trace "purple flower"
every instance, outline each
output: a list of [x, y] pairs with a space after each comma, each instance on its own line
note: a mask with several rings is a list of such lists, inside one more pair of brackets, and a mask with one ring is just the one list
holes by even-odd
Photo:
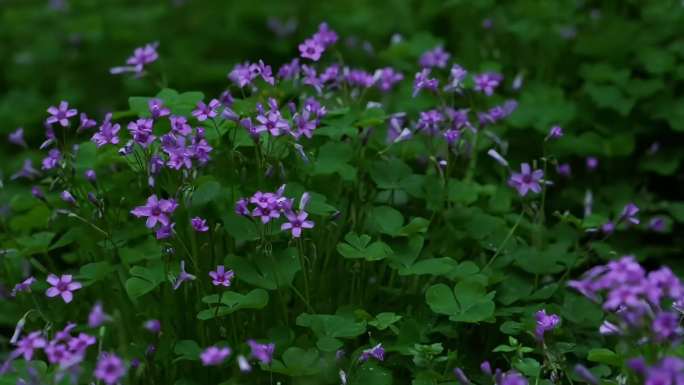
[[299, 45], [300, 56], [314, 61], [318, 61], [326, 48], [318, 41], [312, 38], [305, 40], [305, 41]]
[[18, 293], [23, 292], [31, 292], [31, 286], [37, 281], [33, 276], [29, 276], [21, 282], [15, 285], [10, 294], [14, 298]]
[[245, 216], [249, 216], [250, 212], [248, 206], [248, 202], [245, 198], [241, 198], [236, 202], [235, 207], [235, 213], [239, 215]]
[[381, 343], [378, 344], [369, 349], [363, 350], [361, 355], [359, 358], [359, 362], [366, 362], [369, 358], [373, 358], [379, 361], [384, 361], [384, 357], [385, 351]]
[[145, 65], [155, 62], [158, 58], [157, 48], [159, 43], [155, 42], [153, 43], [149, 43], [142, 47], [135, 48], [133, 55], [128, 58], [126, 62], [127, 66], [117, 67], [110, 68], [110, 74], [119, 74], [128, 72], [132, 72], [139, 76], [143, 74]]
[[431, 70], [428, 68], [423, 68], [420, 72], [416, 73], [413, 86], [413, 91], [412, 96], [415, 98], [421, 90], [426, 89], [432, 91], [436, 91], [439, 83], [437, 79], [433, 78], [429, 78]]
[[78, 336], [70, 339], [67, 344], [69, 348], [72, 352], [77, 353], [83, 354], [88, 347], [94, 345], [96, 342], [96, 338], [92, 336], [85, 333], [80, 333]]
[[30, 159], [25, 159], [21, 169], [11, 176], [11, 179], [14, 180], [21, 178], [32, 180], [36, 177], [40, 176], [40, 172], [33, 167], [33, 161]]
[[494, 91], [500, 84], [504, 77], [501, 74], [490, 72], [479, 74], [474, 76], [474, 90], [479, 92], [483, 92], [485, 95], [489, 96], [493, 95]]
[[170, 225], [169, 215], [173, 213], [178, 206], [175, 200], [171, 199], [163, 199], [159, 200], [156, 195], [151, 195], [144, 206], [139, 206], [133, 209], [131, 213], [138, 218], [143, 217], [147, 217], [146, 224], [147, 228], [153, 228], [159, 223], [164, 226]]
[[320, 94], [322, 91], [323, 83], [318, 77], [315, 68], [307, 65], [302, 65], [302, 72], [304, 76], [302, 80], [303, 84], [308, 85], [312, 87]]
[[570, 177], [571, 175], [571, 167], [569, 163], [560, 163], [562, 164], [558, 164], [556, 168], [556, 172], [560, 175], [566, 177]]
[[532, 170], [528, 163], [523, 163], [521, 166], [521, 173], [513, 173], [508, 182], [510, 186], [515, 188], [518, 192], [520, 196], [524, 197], [530, 191], [538, 194], [541, 190], [540, 182], [544, 175], [543, 170]]
[[89, 169], [85, 171], [84, 174], [85, 179], [92, 183], [95, 183], [97, 179], [97, 177], [96, 173], [93, 169]]
[[24, 134], [24, 129], [20, 127], [15, 130], [8, 135], [8, 141], [13, 144], [26, 148], [28, 147], [26, 141], [25, 143]]
[[312, 138], [314, 130], [316, 129], [318, 119], [315, 119], [312, 115], [310, 111], [305, 109], [301, 114], [295, 114], [293, 117], [294, 124], [297, 129], [296, 131], [291, 131], [291, 134], [298, 140], [302, 135], [308, 138]]
[[336, 32], [329, 28], [328, 24], [324, 22], [319, 25], [318, 31], [311, 37], [325, 48], [337, 42], [338, 36]]
[[268, 131], [272, 136], [279, 136], [284, 132], [288, 132], [290, 129], [289, 123], [282, 117], [275, 100], [271, 98], [269, 101], [270, 110], [268, 112], [262, 111], [257, 115], [256, 119], [259, 124], [255, 127], [255, 131], [258, 132]]
[[219, 348], [220, 347], [211, 346], [203, 351], [200, 356], [203, 366], [218, 366], [222, 364], [225, 360], [231, 353], [231, 349], [227, 347]]
[[216, 99], [212, 99], [207, 106], [202, 100], [197, 103], [197, 108], [192, 111], [192, 115], [200, 122], [204, 121], [210, 118], [215, 118], [218, 114], [217, 110], [222, 104]]
[[162, 239], [166, 239], [172, 236], [175, 225], [175, 223], [172, 223], [168, 225], [162, 225], [156, 230], [155, 235], [156, 239], [160, 240]]
[[591, 171], [595, 170], [598, 166], [599, 162], [598, 158], [594, 157], [587, 157], [586, 160], [586, 165], [587, 169]]
[[281, 230], [285, 231], [290, 230], [294, 239], [301, 237], [302, 229], [309, 229], [314, 227], [314, 222], [307, 219], [308, 213], [304, 211], [300, 211], [298, 214], [291, 212], [286, 213], [286, 215], [288, 222], [281, 224]]
[[680, 328], [679, 324], [680, 322], [679, 317], [676, 313], [670, 312], [660, 312], [655, 318], [652, 325], [652, 329], [655, 336], [657, 340], [662, 341], [670, 339], [677, 333]]
[[649, 221], [648, 228], [651, 230], [657, 232], [664, 232], [666, 229], [666, 222], [664, 218], [662, 217], [654, 217]]
[[60, 198], [65, 202], [69, 204], [74, 205], [76, 204], [76, 201], [72, 194], [69, 191], [65, 190], [60, 193]]
[[260, 59], [258, 63], [254, 63], [249, 65], [249, 70], [251, 73], [252, 80], [253, 79], [260, 77], [267, 83], [271, 85], [275, 85], [275, 79], [273, 76], [271, 67], [269, 65], [265, 65], [263, 61]]
[[492, 370], [491, 365], [489, 361], [483, 361], [480, 365], [480, 369], [483, 374], [490, 376], [492, 375]]
[[44, 200], [45, 198], [45, 196], [42, 190], [37, 186], [32, 186], [31, 191], [32, 196], [33, 196], [37, 199]]
[[39, 331], [34, 331], [36, 332], [32, 332], [17, 342], [17, 349], [13, 352], [17, 356], [22, 356], [26, 361], [30, 361], [32, 359], [34, 351], [38, 349], [44, 348], [47, 344], [46, 340], [40, 336], [43, 334]]
[[434, 67], [441, 68], [445, 68], [450, 57], [450, 54], [444, 50], [442, 46], [438, 46], [431, 50], [424, 52], [420, 58], [419, 63], [421, 67], [426, 68]]
[[555, 314], [551, 314], [547, 315], [546, 311], [547, 310], [543, 309], [536, 312], [535, 315], [536, 324], [535, 331], [535, 336], [538, 341], [543, 341], [545, 333], [552, 330], [556, 328], [560, 322], [560, 317]]
[[601, 230], [604, 234], [608, 235], [613, 233], [615, 229], [615, 225], [612, 221], [608, 221], [601, 226]]
[[190, 274], [185, 271], [185, 264], [184, 260], [181, 260], [180, 265], [180, 269], [178, 277], [175, 280], [173, 284], [173, 290], [177, 290], [183, 282], [195, 280], [196, 278], [194, 275]]
[[195, 217], [191, 219], [191, 224], [195, 231], [200, 232], [207, 232], [209, 229], [206, 219], [204, 219], [200, 217]]
[[70, 303], [73, 299], [73, 292], [77, 290], [81, 289], [82, 285], [78, 282], [72, 280], [72, 275], [62, 275], [60, 278], [53, 274], [49, 274], [47, 278], [47, 282], [52, 286], [46, 290], [46, 296], [51, 297], [61, 296], [61, 297], [65, 303]]
[[249, 68], [250, 64], [247, 62], [243, 64], [236, 64], [233, 69], [228, 75], [228, 77], [230, 80], [241, 88], [247, 85], [251, 84], [252, 80], [253, 80], [252, 73]]
[[639, 219], [636, 216], [640, 210], [634, 203], [628, 203], [623, 209], [621, 216], [619, 221], [623, 221], [623, 220], [635, 225], [640, 223]]
[[135, 121], [128, 124], [128, 129], [132, 136], [133, 136], [133, 140], [144, 148], [147, 148], [156, 138], [152, 132], [154, 121], [151, 119], [144, 118], [140, 118]]
[[65, 344], [57, 343], [54, 339], [46, 346], [44, 350], [50, 364], [61, 364], [70, 360], [72, 355]]
[[227, 287], [231, 286], [231, 281], [234, 276], [234, 272], [231, 270], [225, 270], [225, 267], [222, 265], [218, 265], [215, 272], [210, 270], [209, 275], [212, 279], [212, 284], [215, 286], [222, 286]]
[[50, 124], [59, 123], [63, 127], [68, 127], [70, 123], [70, 118], [77, 115], [78, 113], [76, 109], [69, 109], [69, 105], [67, 101], [61, 101], [58, 107], [52, 106], [47, 109], [47, 112], [51, 115], [46, 119], [46, 123]]
[[153, 319], [151, 319], [146, 321], [143, 325], [145, 329], [154, 334], [159, 334], [161, 330], [161, 324], [159, 320]]
[[528, 385], [528, 380], [519, 373], [515, 371], [511, 371], [504, 373], [501, 377], [501, 381], [496, 382], [499, 385]]
[[461, 90], [463, 86], [463, 82], [466, 77], [468, 73], [464, 68], [457, 64], [453, 64], [450, 70], [450, 74], [448, 83], [444, 87], [444, 91], [451, 92], [455, 91], [457, 92]]
[[113, 385], [119, 382], [119, 381], [126, 373], [126, 369], [123, 360], [114, 354], [103, 352], [101, 355], [97, 363], [94, 373], [95, 378], [102, 381], [108, 385]]
[[396, 71], [391, 67], [387, 67], [376, 70], [374, 77], [375, 79], [375, 84], [380, 91], [386, 92], [390, 91], [395, 85], [404, 79], [404, 77], [402, 73]]
[[107, 113], [105, 119], [102, 124], [99, 128], [98, 133], [97, 131], [90, 140], [96, 144], [98, 148], [109, 143], [114, 145], [119, 143], [119, 139], [118, 134], [120, 130], [120, 125], [117, 123], [112, 125], [111, 121], [112, 113]]
[[374, 84], [375, 80], [374, 76], [364, 70], [356, 69], [349, 70], [345, 68], [345, 79], [348, 84], [352, 87], [366, 88], [370, 88]]
[[300, 70], [299, 58], [294, 58], [291, 62], [284, 64], [280, 67], [278, 71], [277, 76], [282, 79], [293, 79], [299, 74]]
[[563, 130], [560, 126], [556, 125], [555, 125], [551, 127], [546, 139], [557, 139], [561, 138], [564, 134]]
[[57, 166], [61, 159], [61, 152], [57, 149], [51, 149], [49, 152], [47, 157], [42, 160], [42, 167], [40, 167], [44, 170], [49, 170], [54, 168], [57, 167]]
[[107, 322], [111, 321], [111, 317], [104, 312], [101, 302], [97, 302], [93, 307], [90, 312], [88, 318], [88, 326], [91, 328], [96, 328]]
[[458, 367], [454, 369], [454, 374], [457, 379], [461, 385], [470, 385], [471, 383], [470, 381], [465, 374], [462, 369]]
[[275, 343], [262, 344], [257, 342], [253, 340], [248, 340], [247, 342], [250, 347], [251, 351], [251, 356], [266, 365], [271, 363], [275, 348]]
[[162, 99], [153, 98], [148, 101], [148, 107], [153, 119], [158, 119], [158, 118], [170, 115], [170, 109], [164, 106]]
[[439, 131], [440, 127], [440, 123], [444, 122], [444, 117], [441, 112], [435, 109], [427, 111], [420, 112], [419, 118], [416, 127], [419, 130], [427, 133], [431, 135], [435, 134]]
[[78, 131], [86, 130], [96, 126], [98, 124], [97, 123], [94, 119], [90, 119], [85, 113], [81, 113], [80, 116], [80, 122], [79, 126]]
[[186, 136], [192, 133], [192, 128], [187, 122], [186, 117], [182, 116], [174, 116], [170, 116], [171, 129], [176, 133], [182, 136]]
[[585, 382], [586, 382], [591, 385], [597, 385], [600, 383], [598, 379], [589, 369], [584, 366], [580, 364], [578, 364], [574, 367], [574, 371], [577, 376]]

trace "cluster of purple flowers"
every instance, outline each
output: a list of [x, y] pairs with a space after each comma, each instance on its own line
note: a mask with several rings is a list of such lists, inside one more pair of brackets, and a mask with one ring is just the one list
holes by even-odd
[[656, 363], [649, 366], [644, 358], [640, 357], [631, 359], [627, 362], [628, 367], [639, 376], [643, 379], [645, 385], [679, 385], [684, 383], [684, 361], [680, 358], [672, 356], [667, 356], [662, 358]]
[[326, 23], [321, 23], [319, 26], [318, 31], [312, 36], [299, 45], [300, 56], [303, 58], [309, 59], [313, 61], [318, 61], [325, 50], [331, 45], [337, 42], [338, 36], [336, 32], [330, 29]]
[[262, 134], [266, 133], [275, 137], [288, 134], [297, 139], [302, 137], [311, 138], [315, 129], [319, 126], [321, 118], [327, 113], [325, 106], [323, 106], [315, 99], [311, 97], [304, 102], [301, 111], [297, 111], [296, 106], [292, 103], [288, 104], [291, 120], [286, 118], [281, 111], [276, 100], [270, 97], [268, 101], [268, 111], [261, 103], [257, 104], [257, 111], [256, 122], [255, 124], [249, 116], [239, 120], [240, 125], [246, 129], [253, 138], [257, 138]]
[[601, 227], [601, 231], [606, 234], [612, 234], [615, 230], [618, 225], [624, 223], [628, 226], [633, 225], [637, 225], [641, 222], [637, 216], [640, 210], [635, 204], [631, 202], [625, 205], [620, 215], [614, 220], [610, 220], [604, 223]]
[[[493, 371], [491, 365], [488, 361], [485, 361], [480, 364], [480, 369], [483, 374], [492, 378], [495, 385], [528, 385], [528, 381], [525, 377], [515, 370], [511, 370], [504, 372], [498, 368]], [[463, 371], [462, 369], [458, 367], [454, 369], [454, 374], [456, 378], [461, 385], [472, 385], [472, 383]]]
[[[42, 331], [34, 331], [19, 339], [22, 326], [20, 321], [12, 343], [17, 347], [10, 354], [9, 361], [22, 357], [26, 361], [32, 360], [37, 352], [42, 350], [50, 364], [58, 366], [60, 371], [65, 371], [78, 366], [86, 356], [88, 348], [97, 342], [96, 337], [82, 332], [75, 336], [71, 335], [77, 325], [73, 323], [69, 323], [63, 330], [56, 332], [52, 339], [48, 340]], [[94, 374], [96, 378], [104, 380], [108, 384], [113, 384], [126, 373], [122, 361], [119, 370], [124, 370], [113, 379], [111, 375], [106, 377], [100, 375], [99, 362]], [[106, 379], [112, 379], [115, 381], [110, 382]]]
[[[201, 362], [205, 366], [219, 366], [223, 364], [227, 358], [231, 355], [232, 351], [229, 347], [210, 346], [204, 350], [200, 355]], [[268, 366], [272, 361], [275, 348], [275, 344], [271, 343], [263, 344], [250, 339], [246, 342], [251, 351], [250, 355], [254, 360]], [[250, 372], [252, 367], [247, 358], [243, 355], [238, 355], [236, 361], [241, 372]]]
[[236, 202], [235, 211], [237, 214], [254, 218], [259, 218], [262, 223], [266, 224], [284, 215], [287, 221], [281, 225], [281, 230], [291, 232], [293, 238], [300, 238], [304, 229], [310, 229], [314, 227], [314, 222], [308, 219], [308, 214], [305, 210], [311, 195], [304, 193], [300, 200], [298, 210], [294, 210], [294, 199], [283, 196], [285, 185], [282, 185], [275, 193], [258, 191], [252, 196], [248, 198], [242, 198]]
[[[617, 316], [617, 324], [606, 320], [599, 330], [603, 334], [623, 334], [646, 327], [650, 330], [650, 334], [655, 341], [666, 341], [682, 334], [682, 329], [679, 323], [680, 315], [675, 310], [684, 307], [684, 286], [679, 279], [669, 268], [665, 267], [647, 273], [643, 267], [637, 262], [633, 256], [625, 256], [617, 260], [594, 267], [587, 271], [580, 280], [570, 281], [568, 285], [577, 290], [589, 299], [602, 304], [604, 309], [611, 312]], [[663, 304], [672, 303], [672, 310]]]
[[271, 66], [267, 65], [260, 59], [258, 63], [253, 63], [247, 62], [236, 64], [228, 75], [229, 79], [240, 88], [243, 88], [252, 84], [256, 79], [260, 78], [265, 82], [271, 85], [275, 85], [275, 79], [273, 76]]

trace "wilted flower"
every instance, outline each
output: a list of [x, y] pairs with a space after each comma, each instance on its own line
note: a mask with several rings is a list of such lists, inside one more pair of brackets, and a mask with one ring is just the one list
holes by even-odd
[[21, 282], [15, 285], [10, 294], [14, 298], [18, 293], [23, 292], [31, 292], [31, 287], [37, 280], [32, 276], [25, 278], [22, 282]]
[[51, 149], [49, 152], [47, 157], [42, 160], [42, 169], [45, 170], [49, 170], [54, 168], [57, 166], [61, 159], [61, 152], [57, 149]]
[[91, 328], [96, 328], [107, 322], [111, 321], [111, 317], [104, 312], [101, 302], [97, 302], [93, 307], [90, 312], [88, 318], [88, 326]]
[[15, 130], [8, 135], [8, 141], [11, 143], [25, 148], [28, 147], [26, 141], [25, 143], [24, 134], [24, 129], [20, 127]]
[[158, 42], [146, 44], [144, 47], [139, 47], [134, 50], [133, 55], [128, 58], [126, 62], [127, 66], [115, 67], [110, 69], [110, 74], [119, 74], [128, 72], [132, 72], [139, 76], [143, 75], [144, 68], [146, 65], [154, 62], [158, 59], [158, 52], [157, 54]]
[[252, 368], [247, 359], [242, 355], [238, 355], [237, 360], [238, 366], [241, 372], [245, 373], [249, 372], [253, 369]]
[[14, 180], [21, 178], [25, 178], [31, 180], [39, 176], [40, 176], [40, 172], [33, 167], [33, 161], [30, 159], [25, 159], [21, 169], [11, 176], [11, 179]]

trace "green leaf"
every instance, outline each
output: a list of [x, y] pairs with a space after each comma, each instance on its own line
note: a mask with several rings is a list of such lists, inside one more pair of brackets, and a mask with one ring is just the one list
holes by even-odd
[[165, 279], [163, 265], [160, 260], [152, 264], [148, 267], [138, 266], [134, 266], [130, 271], [131, 277], [126, 281], [125, 286], [127, 292], [130, 298], [134, 300], [152, 291], [162, 283]]
[[616, 367], [622, 367], [622, 358], [617, 354], [611, 350], [606, 348], [594, 348], [589, 351], [587, 357], [588, 361], [600, 363]]
[[403, 226], [404, 219], [400, 212], [393, 208], [388, 206], [379, 206], [372, 209], [368, 216], [367, 226], [372, 230], [385, 234], [393, 236], [398, 235]]
[[256, 226], [253, 221], [246, 217], [236, 214], [233, 210], [225, 211], [221, 218], [226, 232], [236, 240], [236, 242], [242, 242], [251, 241], [259, 239], [259, 235]]
[[391, 385], [393, 382], [392, 373], [388, 370], [371, 361], [369, 361], [359, 368], [349, 385], [367, 385], [371, 384], [376, 385]]
[[199, 185], [195, 191], [192, 195], [192, 205], [196, 207], [205, 205], [215, 200], [220, 197], [222, 191], [222, 187], [217, 181], [212, 178], [206, 178]]
[[90, 286], [96, 282], [106, 279], [116, 269], [109, 262], [105, 261], [101, 261], [82, 265], [79, 272], [77, 276], [77, 280], [82, 283], [84, 287]]
[[384, 312], [377, 315], [373, 321], [369, 321], [369, 325], [373, 326], [379, 330], [384, 330], [392, 325], [402, 319], [402, 316], [396, 314], [392, 312]]
[[201, 353], [201, 349], [199, 345], [195, 341], [191, 340], [181, 340], [175, 343], [174, 349], [174, 353], [180, 356], [173, 360], [174, 363], [180, 361], [186, 360], [195, 361], [199, 360], [199, 357]]
[[343, 180], [350, 181], [354, 179], [356, 175], [356, 169], [347, 163], [353, 156], [353, 151], [350, 144], [344, 143], [328, 142], [319, 148], [318, 157], [314, 163], [312, 173], [314, 175], [324, 175], [337, 174], [341, 176]]
[[334, 351], [341, 346], [341, 342], [337, 343], [331, 339], [346, 338], [354, 338], [362, 334], [366, 331], [366, 323], [363, 321], [357, 321], [350, 316], [302, 313], [297, 317], [296, 322], [298, 326], [310, 328], [319, 340], [317, 347], [323, 351], [330, 352]]
[[25, 257], [37, 254], [47, 253], [50, 244], [55, 235], [54, 233], [50, 232], [39, 232], [28, 236], [22, 237], [17, 239], [16, 241], [20, 247], [21, 255]]
[[[232, 291], [225, 292], [221, 295], [215, 294], [203, 297], [202, 302], [212, 305], [209, 309], [201, 310], [196, 317], [201, 320], [207, 320], [227, 315], [242, 309], [262, 309], [268, 304], [269, 296], [265, 290], [261, 289], [255, 289], [244, 295]], [[220, 304], [217, 310], [215, 305], [219, 302], [220, 297]]]
[[426, 293], [426, 300], [431, 309], [438, 314], [448, 315], [450, 320], [459, 322], [474, 323], [486, 320], [494, 315], [495, 306], [493, 300], [495, 293], [486, 293], [484, 286], [479, 282], [472, 280], [467, 280], [458, 283], [453, 290], [444, 284], [437, 284], [429, 287]]
[[629, 97], [623, 94], [620, 89], [614, 86], [606, 85], [600, 85], [589, 83], [584, 85], [584, 90], [594, 101], [599, 107], [615, 110], [624, 116], [628, 115], [635, 103], [635, 99]]
[[392, 249], [386, 244], [380, 241], [376, 241], [369, 244], [371, 237], [365, 234], [360, 236], [354, 233], [350, 233], [345, 236], [345, 241], [348, 243], [339, 243], [337, 246], [337, 250], [343, 257], [351, 259], [364, 259], [368, 261], [377, 261], [383, 259], [392, 254]]
[[410, 176], [412, 172], [411, 168], [398, 158], [392, 158], [387, 160], [381, 160], [373, 162], [370, 167], [369, 172], [371, 177], [379, 189], [401, 189], [401, 181]]
[[274, 372], [284, 374], [293, 377], [313, 375], [321, 371], [322, 365], [319, 361], [319, 352], [315, 349], [309, 349], [305, 350], [298, 347], [290, 347], [283, 353], [282, 360], [274, 360], [270, 368]]
[[300, 269], [299, 261], [296, 255], [296, 250], [291, 247], [275, 255], [271, 258], [264, 256], [257, 256], [250, 261], [242, 257], [236, 256], [230, 256], [226, 258], [226, 263], [228, 267], [234, 270], [237, 279], [241, 280], [258, 287], [269, 290], [273, 290], [290, 286], [295, 275]]

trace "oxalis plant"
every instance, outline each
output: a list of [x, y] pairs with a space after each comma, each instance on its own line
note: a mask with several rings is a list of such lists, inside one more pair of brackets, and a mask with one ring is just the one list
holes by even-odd
[[[22, 128], [8, 136], [13, 145], [42, 151], [40, 161], [29, 155], [8, 183], [25, 190], [11, 199], [9, 215], [1, 215], [1, 279], [8, 287], [0, 314], [17, 325], [3, 345], [0, 384], [360, 384], [481, 384], [514, 385], [563, 383], [671, 385], [684, 383], [680, 323], [684, 286], [668, 267], [642, 266], [635, 257], [605, 252], [606, 238], [631, 228], [661, 232], [663, 219], [642, 220], [639, 206], [627, 201], [619, 213], [594, 213], [591, 189], [559, 210], [548, 207], [549, 197], [563, 195], [562, 180], [570, 175], [570, 165], [553, 151], [564, 139], [564, 128], [553, 124], [546, 135], [526, 138], [532, 152], [517, 153], [506, 141], [506, 120], [517, 112], [516, 92], [524, 86], [523, 76], [503, 77], [509, 69], [485, 63], [477, 70], [458, 65], [441, 45], [420, 54], [417, 62], [369, 70], [352, 67], [338, 49], [338, 34], [323, 22], [315, 33], [299, 45], [299, 55], [275, 71], [262, 61], [240, 63], [229, 72], [227, 89], [221, 96], [163, 88], [155, 95], [130, 97], [128, 110], [109, 113], [97, 121], [64, 100], [46, 108], [44, 143], [27, 143]], [[140, 82], [162, 78], [156, 65], [164, 47], [151, 43], [136, 49], [123, 65], [111, 68], [111, 76], [130, 76]], [[394, 99], [412, 100], [419, 113], [390, 110]], [[597, 158], [585, 159], [589, 172], [600, 166]]]

